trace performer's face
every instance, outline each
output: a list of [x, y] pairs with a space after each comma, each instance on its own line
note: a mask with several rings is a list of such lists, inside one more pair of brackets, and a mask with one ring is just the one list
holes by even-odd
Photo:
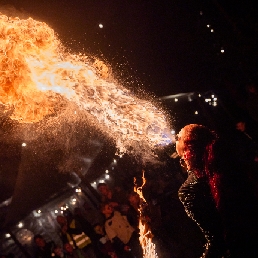
[[184, 148], [184, 144], [182, 138], [184, 134], [184, 129], [181, 129], [181, 130], [177, 136], [176, 137], [176, 150], [179, 156], [181, 157], [183, 156]]

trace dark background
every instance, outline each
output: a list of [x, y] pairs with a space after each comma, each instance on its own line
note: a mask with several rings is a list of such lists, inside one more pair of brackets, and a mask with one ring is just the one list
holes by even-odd
[[[164, 96], [180, 92], [197, 91], [204, 91], [223, 88], [225, 83], [229, 81], [241, 88], [247, 81], [256, 79], [257, 73], [257, 41], [258, 23], [257, 8], [254, 1], [204, 1], [198, 0], [194, 1], [142, 0], [91, 0], [87, 1], [83, 0], [38, 1], [32, 0], [1, 0], [0, 5], [13, 5], [18, 11], [26, 12], [35, 19], [45, 22], [56, 31], [63, 42], [74, 51], [90, 53], [103, 59], [111, 65], [116, 76], [124, 85], [135, 89], [142, 88], [159, 96]], [[99, 28], [99, 23], [103, 23], [103, 29]], [[225, 52], [221, 53], [222, 48]]]

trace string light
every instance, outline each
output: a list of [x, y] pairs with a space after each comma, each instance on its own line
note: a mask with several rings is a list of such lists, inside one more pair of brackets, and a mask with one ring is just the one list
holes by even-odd
[[22, 143], [22, 147], [26, 147], [28, 145], [26, 143]]

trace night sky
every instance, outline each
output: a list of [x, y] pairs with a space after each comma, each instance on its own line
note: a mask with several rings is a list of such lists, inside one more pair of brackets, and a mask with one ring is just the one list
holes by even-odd
[[[233, 0], [221, 1], [196, 1], [136, 0], [88, 0], [69, 0], [51, 1], [43, 0], [39, 1], [31, 0], [0, 0], [1, 5], [10, 4], [20, 11], [26, 12], [35, 19], [45, 22], [56, 31], [63, 43], [74, 51], [87, 53], [98, 56], [110, 64], [115, 75], [126, 86], [133, 88], [142, 88], [159, 96], [174, 94], [181, 92], [200, 91], [207, 91], [213, 89], [222, 89], [226, 80], [240, 85], [257, 76], [257, 47], [258, 19], [254, 1], [238, 1], [237, 5]], [[99, 28], [99, 23], [103, 24], [103, 28]]]

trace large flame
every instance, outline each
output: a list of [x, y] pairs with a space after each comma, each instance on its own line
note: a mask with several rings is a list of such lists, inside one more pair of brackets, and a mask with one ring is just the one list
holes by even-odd
[[164, 132], [170, 128], [166, 113], [152, 103], [154, 102], [136, 96], [112, 79], [107, 66], [102, 62], [98, 60], [93, 61], [84, 54], [73, 54], [66, 50], [52, 29], [45, 23], [37, 21], [31, 18], [24, 20], [17, 18], [10, 18], [0, 13], [0, 104], [4, 105], [5, 111], [11, 111], [11, 118], [22, 123], [33, 123], [41, 121], [52, 115], [56, 115], [68, 101], [73, 103], [88, 114], [92, 122], [97, 127], [115, 141], [119, 152], [123, 153], [132, 148], [139, 153], [148, 149], [153, 150], [157, 145], [166, 144], [170, 141]]

